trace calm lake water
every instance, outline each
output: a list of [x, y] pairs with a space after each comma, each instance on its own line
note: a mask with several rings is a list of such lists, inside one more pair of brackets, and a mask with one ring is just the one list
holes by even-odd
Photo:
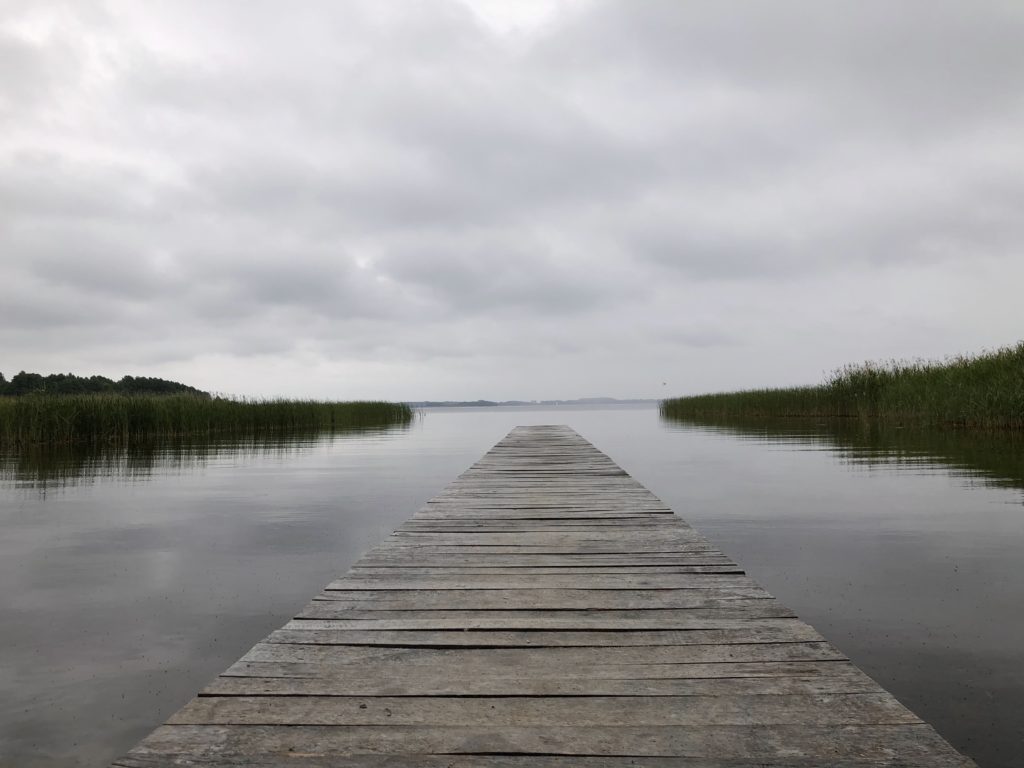
[[653, 407], [433, 409], [406, 429], [284, 441], [276, 444], [173, 446], [139, 455], [0, 457], [0, 766], [101, 766], [125, 751], [258, 640], [296, 613], [316, 591], [415, 511], [517, 424], [562, 423], [574, 427], [746, 567], [748, 571], [983, 768], [1024, 765], [1024, 445], [1006, 438], [898, 431], [864, 434], [856, 428], [801, 423], [706, 426], [665, 423]]

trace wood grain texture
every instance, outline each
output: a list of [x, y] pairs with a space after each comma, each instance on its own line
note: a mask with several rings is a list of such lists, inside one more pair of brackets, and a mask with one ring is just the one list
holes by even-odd
[[228, 768], [240, 766], [328, 768], [610, 768], [628, 764], [642, 768], [809, 768], [829, 765], [838, 768], [970, 768], [971, 763], [867, 676], [615, 463], [567, 426], [517, 427], [480, 460], [305, 606], [293, 619], [258, 644], [114, 766], [118, 768]]

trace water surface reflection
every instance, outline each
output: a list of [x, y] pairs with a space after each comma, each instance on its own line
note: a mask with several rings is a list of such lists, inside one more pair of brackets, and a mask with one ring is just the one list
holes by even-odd
[[131, 443], [129, 447], [121, 444], [41, 445], [0, 453], [0, 481], [6, 485], [43, 492], [80, 483], [90, 484], [107, 480], [137, 481], [147, 479], [154, 474], [183, 473], [195, 470], [212, 461], [228, 458], [235, 460], [252, 460], [262, 457], [282, 458], [312, 451], [322, 440], [361, 440], [400, 435], [411, 427], [407, 423], [392, 426], [349, 428], [330, 431], [320, 430], [290, 430], [284, 433], [214, 439], [182, 437]]
[[292, 616], [316, 591], [400, 523], [517, 424], [570, 424], [694, 524], [766, 586], [984, 768], [1019, 767], [1024, 750], [1024, 568], [1024, 475], [1020, 442], [987, 435], [858, 432], [855, 424], [684, 424], [664, 422], [653, 407], [432, 409], [405, 429], [320, 436], [298, 435], [272, 442], [158, 445], [130, 455], [114, 452], [6, 456], [0, 465], [0, 765], [39, 768], [104, 765], [163, 720], [260, 638]]
[[678, 446], [689, 445], [692, 451], [689, 463], [677, 462], [667, 478], [665, 465], [656, 463], [649, 484], [857, 663], [982, 766], [1024, 766], [1024, 590], [1024, 445], [1020, 435], [880, 428], [854, 420], [834, 422], [784, 421], [664, 422]]
[[718, 421], [705, 421], [664, 419], [668, 426], [674, 425], [684, 430], [696, 428], [769, 444], [787, 444], [797, 448], [826, 450], [853, 466], [919, 471], [935, 471], [959, 477], [972, 484], [1024, 489], [1024, 434], [1007, 431], [974, 431], [903, 428], [855, 419], [826, 420], [791, 418], [773, 420], [757, 419]]

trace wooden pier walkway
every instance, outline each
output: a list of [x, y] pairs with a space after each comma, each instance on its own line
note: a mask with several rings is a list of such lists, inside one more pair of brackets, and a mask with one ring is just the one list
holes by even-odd
[[261, 642], [115, 765], [121, 768], [253, 766], [433, 768], [680, 767], [845, 768], [974, 766], [885, 691], [617, 465], [567, 426], [518, 427], [413, 517], [307, 605], [299, 615]]

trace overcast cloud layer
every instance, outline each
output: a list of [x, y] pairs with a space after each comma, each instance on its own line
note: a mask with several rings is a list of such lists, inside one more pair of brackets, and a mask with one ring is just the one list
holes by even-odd
[[659, 396], [716, 389], [810, 382], [848, 361], [975, 351], [1024, 338], [1024, 45], [1024, 4], [1017, 2], [565, 2], [252, 2], [0, 2], [0, 369], [165, 376], [215, 391], [254, 395], [439, 399]]

